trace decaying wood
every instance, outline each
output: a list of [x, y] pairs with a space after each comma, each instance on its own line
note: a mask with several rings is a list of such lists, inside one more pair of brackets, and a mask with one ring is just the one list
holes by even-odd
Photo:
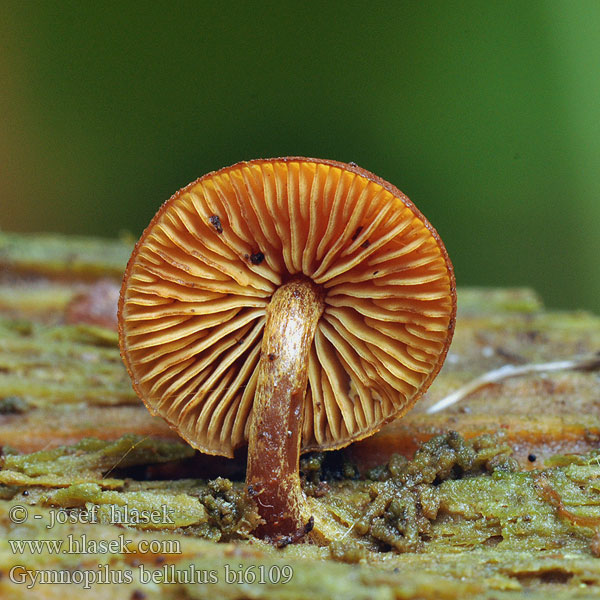
[[[94, 291], [98, 280], [118, 285], [132, 245], [129, 241], [98, 241], [48, 236], [34, 237], [0, 234], [0, 332], [3, 340], [0, 349], [0, 385], [4, 395], [19, 398], [19, 409], [0, 406], [0, 441], [25, 452], [73, 442], [89, 435], [111, 440], [127, 432], [178, 439], [162, 420], [151, 417], [135, 396], [120, 361], [114, 331], [85, 322], [67, 325], [73, 304]], [[385, 461], [395, 452], [411, 455], [419, 444], [440, 432], [453, 428], [468, 437], [483, 433], [502, 432], [513, 445], [520, 461], [526, 466], [532, 453], [540, 460], [555, 453], [582, 452], [595, 447], [600, 439], [597, 374], [593, 372], [568, 372], [536, 374], [483, 389], [438, 415], [425, 415], [427, 407], [481, 374], [504, 365], [557, 361], [600, 351], [600, 317], [580, 312], [546, 312], [535, 295], [525, 290], [460, 290], [459, 316], [454, 340], [444, 368], [424, 398], [408, 415], [384, 428], [379, 434], [351, 446], [346, 453], [363, 470]]]
[[[525, 290], [460, 290], [456, 333], [446, 364], [424, 399], [410, 413], [372, 437], [337, 453], [338, 464], [351, 459], [363, 473], [398, 453], [409, 457], [430, 437], [453, 429], [469, 439], [489, 432], [511, 447], [523, 470], [447, 480], [435, 485], [435, 499], [421, 517], [423, 527], [417, 528], [418, 551], [381, 553], [382, 545], [361, 535], [357, 524], [381, 494], [380, 513], [393, 511], [390, 502], [409, 502], [393, 510], [418, 507], [424, 488], [395, 488], [388, 482], [332, 481], [309, 498], [313, 511], [331, 522], [331, 547], [301, 545], [275, 550], [250, 537], [243, 515], [230, 526], [230, 542], [209, 541], [225, 535], [224, 508], [232, 499], [221, 483], [210, 492], [204, 482], [178, 479], [199, 472], [207, 477], [243, 475], [244, 457], [216, 462], [194, 455], [160, 419], [151, 417], [133, 393], [119, 356], [115, 332], [105, 320], [98, 320], [94, 294], [103, 294], [103, 302], [117, 287], [132, 245], [130, 241], [115, 242], [45, 236], [0, 235], [0, 444], [3, 448], [0, 493], [0, 597], [44, 598], [65, 597], [65, 585], [39, 585], [29, 589], [10, 580], [10, 569], [16, 565], [52, 570], [95, 569], [107, 563], [112, 571], [132, 570], [133, 584], [94, 585], [85, 598], [200, 598], [207, 597], [390, 598], [547, 598], [596, 597], [600, 591], [600, 564], [596, 558], [595, 525], [600, 517], [600, 459], [593, 453], [582, 459], [555, 456], [594, 451], [600, 444], [600, 382], [597, 372], [536, 373], [485, 387], [439, 414], [426, 414], [427, 407], [476, 377], [504, 365], [548, 362], [597, 353], [600, 349], [600, 318], [586, 313], [546, 311], [534, 294]], [[117, 503], [159, 507], [167, 503], [176, 509], [176, 523], [159, 534], [181, 541], [181, 553], [167, 558], [154, 552], [56, 555], [49, 552], [16, 554], [8, 540], [51, 538], [67, 540], [68, 533], [112, 540], [125, 532], [135, 546], [141, 539], [157, 539], [158, 533], [126, 528], [107, 522], [58, 526], [50, 532], [43, 528], [56, 506], [80, 511], [86, 502], [105, 508]], [[169, 563], [181, 571], [191, 568], [218, 572], [217, 584], [168, 583], [151, 589], [140, 584], [140, 564], [157, 571]], [[224, 570], [254, 568], [291, 565], [294, 577], [288, 586], [226, 584]], [[13, 505], [27, 505], [31, 517], [24, 525], [12, 522], [8, 512]], [[91, 437], [104, 442], [80, 442]]]

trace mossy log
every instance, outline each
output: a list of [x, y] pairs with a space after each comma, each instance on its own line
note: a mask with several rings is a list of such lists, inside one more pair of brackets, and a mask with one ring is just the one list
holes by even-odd
[[[600, 318], [584, 312], [549, 312], [530, 290], [460, 290], [456, 336], [444, 368], [424, 399], [404, 418], [387, 426], [373, 437], [326, 457], [314, 456], [303, 462], [305, 486], [313, 512], [329, 523], [327, 546], [296, 544], [277, 550], [250, 536], [257, 516], [242, 492], [244, 457], [229, 460], [195, 454], [161, 419], [151, 417], [133, 393], [118, 353], [114, 310], [120, 278], [132, 246], [131, 240], [111, 241], [0, 233], [0, 522], [0, 598], [54, 598], [68, 594], [92, 598], [547, 598], [599, 597], [600, 587], [600, 457], [599, 379], [596, 371], [575, 371], [528, 375], [483, 388], [442, 413], [427, 415], [426, 408], [480, 374], [507, 364], [542, 363], [600, 351]], [[131, 515], [159, 515], [155, 522], [137, 522]], [[125, 506], [130, 517], [117, 522]]]

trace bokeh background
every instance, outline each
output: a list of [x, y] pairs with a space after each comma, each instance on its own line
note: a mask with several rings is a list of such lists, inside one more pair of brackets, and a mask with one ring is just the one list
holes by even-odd
[[124, 231], [139, 235], [161, 203], [179, 188], [204, 173], [244, 159], [286, 155], [305, 155], [355, 162], [394, 183], [407, 194], [438, 229], [453, 259], [459, 285], [534, 286], [551, 307], [600, 309], [600, 1], [519, 1], [259, 2], [29, 2], [1, 0], [0, 7], [0, 229], [24, 232], [49, 231], [113, 237]]

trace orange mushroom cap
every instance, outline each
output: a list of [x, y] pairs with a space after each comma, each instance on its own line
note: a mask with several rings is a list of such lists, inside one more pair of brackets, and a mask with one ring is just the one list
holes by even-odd
[[136, 391], [151, 413], [160, 415], [194, 447], [210, 454], [232, 456], [235, 449], [247, 443], [266, 311], [273, 293], [293, 276], [304, 275], [323, 289], [325, 306], [310, 351], [307, 388], [302, 425], [301, 451], [339, 448], [374, 433], [386, 423], [408, 411], [430, 384], [443, 364], [453, 334], [456, 307], [455, 282], [451, 263], [438, 233], [405, 195], [387, 182], [356, 166], [329, 160], [290, 157], [243, 162], [206, 175], [174, 194], [160, 209], [136, 245], [126, 269], [119, 304], [120, 350]]

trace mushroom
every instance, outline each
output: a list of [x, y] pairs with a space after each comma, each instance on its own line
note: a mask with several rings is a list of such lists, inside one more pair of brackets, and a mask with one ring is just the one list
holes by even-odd
[[206, 175], [174, 194], [160, 209], [137, 243], [126, 269], [119, 304], [120, 350], [136, 391], [151, 413], [163, 417], [190, 445], [206, 453], [232, 457], [235, 449], [248, 443], [246, 489], [256, 502], [262, 521], [255, 534], [272, 541], [299, 538], [313, 523], [299, 477], [300, 452], [336, 449], [370, 435], [411, 408], [440, 370], [453, 334], [456, 306], [455, 283], [451, 262], [436, 231], [404, 194], [388, 183], [353, 164], [307, 158], [280, 158], [243, 162]]

